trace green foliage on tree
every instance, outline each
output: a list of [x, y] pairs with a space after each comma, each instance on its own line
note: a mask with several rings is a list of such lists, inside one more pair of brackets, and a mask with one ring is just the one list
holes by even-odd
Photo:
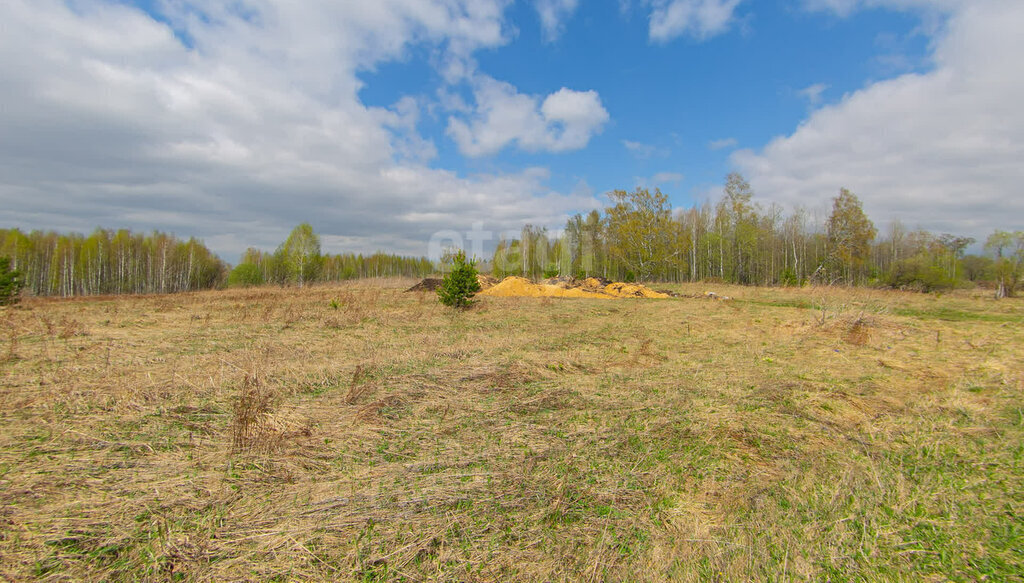
[[960, 262], [963, 276], [968, 282], [980, 282], [990, 280], [994, 278], [994, 262], [992, 258], [986, 256], [970, 254], [972, 255], [965, 255]]
[[306, 283], [317, 279], [322, 263], [320, 240], [310, 224], [304, 223], [294, 228], [284, 243], [278, 248], [277, 255], [285, 270], [287, 281], [295, 283], [301, 287]]
[[261, 285], [265, 282], [262, 271], [259, 266], [253, 263], [241, 263], [232, 270], [228, 278], [228, 285], [231, 287], [251, 287]]
[[1010, 232], [997, 230], [986, 240], [985, 248], [994, 258], [993, 268], [997, 286], [996, 293], [996, 298], [1013, 297], [1020, 282], [1024, 275], [1024, 231]]
[[20, 271], [10, 269], [10, 257], [0, 257], [0, 305], [12, 305], [20, 302], [20, 293], [23, 287]]
[[902, 232], [902, 227], [897, 227], [894, 232], [900, 240], [883, 246], [884, 248], [895, 244], [903, 248], [899, 258], [894, 259], [880, 279], [890, 287], [928, 292], [952, 289], [961, 284], [960, 273], [965, 271], [963, 257], [965, 248], [973, 243], [975, 239], [947, 234], [936, 236], [928, 232], [919, 230], [908, 234]]
[[753, 192], [748, 182], [739, 173], [732, 173], [727, 176], [723, 199], [720, 203], [719, 210], [722, 222], [723, 240], [731, 240], [728, 258], [723, 257], [723, 263], [731, 262], [731, 279], [736, 282], [746, 284], [752, 283], [754, 270], [753, 265], [757, 249], [758, 229], [756, 209], [751, 202]]
[[467, 260], [465, 252], [460, 250], [452, 258], [452, 268], [445, 276], [441, 285], [437, 291], [440, 302], [447, 306], [455, 308], [466, 308], [472, 304], [471, 297], [480, 290], [480, 286], [475, 265]]
[[[435, 266], [427, 257], [406, 257], [384, 253], [365, 255], [351, 253], [319, 256], [319, 238], [304, 229], [288, 245], [282, 244], [278, 254], [251, 248], [244, 253], [234, 273], [198, 239], [183, 240], [163, 232], [137, 233], [126, 230], [97, 229], [88, 236], [77, 233], [63, 234], [50, 231], [23, 232], [17, 229], [0, 229], [0, 256], [9, 257], [11, 266], [20, 272], [25, 294], [36, 296], [69, 296], [107, 294], [169, 293], [217, 288], [225, 284], [237, 285], [282, 284], [316, 281], [337, 281], [369, 277], [424, 277], [434, 272]], [[315, 244], [312, 253], [296, 254], [311, 239]], [[313, 256], [314, 262], [302, 261]]]
[[[306, 268], [304, 282], [332, 282], [372, 277], [424, 277], [434, 272], [435, 267], [427, 257], [405, 257], [391, 254], [377, 253], [366, 256], [359, 254], [345, 253], [334, 255], [321, 255], [314, 270]], [[283, 244], [273, 253], [250, 248], [244, 253], [237, 269], [245, 265], [254, 266], [260, 275], [258, 281], [253, 274], [247, 285], [255, 285], [255, 281], [264, 284], [286, 285], [290, 282], [297, 282], [296, 272], [292, 267], [295, 263], [289, 263]], [[248, 273], [253, 267], [246, 267], [244, 273]]]
[[607, 227], [610, 251], [620, 262], [641, 281], [649, 281], [667, 263], [680, 252], [672, 244], [672, 225], [671, 206], [666, 195], [657, 189], [652, 193], [648, 189], [637, 188], [633, 193], [620, 190], [613, 191], [609, 196], [614, 204], [606, 210]]
[[942, 267], [934, 262], [931, 258], [924, 254], [920, 254], [909, 258], [900, 260], [894, 264], [886, 279], [889, 286], [900, 289], [905, 289], [929, 292], [951, 289], [956, 286], [956, 280], [948, 275]]
[[27, 294], [38, 296], [69, 296], [102, 294], [170, 293], [215, 288], [221, 285], [227, 276], [226, 265], [198, 239], [181, 240], [173, 235], [156, 231], [147, 234], [121, 230], [96, 229], [89, 237], [78, 233], [63, 234], [50, 231], [33, 231], [27, 234], [16, 229], [0, 230], [0, 255], [9, 256], [12, 265], [21, 272]]
[[495, 277], [517, 275], [534, 279], [556, 273], [580, 278], [594, 275], [616, 280], [636, 279], [650, 281], [713, 281], [759, 285], [800, 285], [841, 282], [853, 285], [881, 285], [929, 292], [976, 283], [997, 285], [1005, 293], [1012, 293], [1024, 279], [1024, 233], [997, 232], [988, 243], [989, 256], [964, 255], [974, 241], [971, 237], [906, 230], [899, 221], [891, 221], [886, 236], [877, 240], [877, 228], [864, 212], [859, 199], [845, 188], [833, 200], [832, 213], [821, 222], [799, 205], [787, 214], [777, 205], [759, 205], [750, 184], [736, 172], [726, 177], [720, 200], [700, 203], [687, 209], [673, 209], [663, 193], [639, 188], [632, 192], [619, 190], [610, 194], [611, 203], [607, 208], [569, 217], [562, 233], [550, 233], [544, 228], [525, 225], [519, 239], [500, 239], [491, 262]]
[[849, 283], [862, 283], [866, 272], [865, 268], [870, 257], [871, 244], [877, 233], [875, 226], [864, 212], [860, 200], [851, 192], [843, 187], [838, 196], [833, 199], [833, 209], [826, 226], [830, 253], [829, 262], [833, 274]]

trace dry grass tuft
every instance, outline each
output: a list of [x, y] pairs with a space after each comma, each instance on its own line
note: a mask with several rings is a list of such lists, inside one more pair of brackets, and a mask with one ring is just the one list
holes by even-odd
[[373, 368], [358, 364], [353, 372], [348, 392], [345, 398], [346, 404], [353, 405], [357, 404], [366, 396], [373, 391], [374, 387], [368, 382], [373, 373]]
[[848, 328], [845, 337], [847, 343], [857, 346], [863, 346], [868, 343], [870, 336], [870, 320], [866, 318], [862, 313], [856, 317], [851, 319], [847, 326]]
[[258, 373], [244, 376], [233, 404], [233, 414], [231, 427], [232, 451], [236, 453], [251, 451], [255, 449], [272, 450], [271, 414], [279, 398], [263, 384]]

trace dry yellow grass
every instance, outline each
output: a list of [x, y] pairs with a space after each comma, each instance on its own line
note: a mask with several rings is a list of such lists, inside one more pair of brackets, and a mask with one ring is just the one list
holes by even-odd
[[[0, 578], [12, 580], [321, 580], [402, 581], [1013, 580], [1024, 568], [1022, 457], [1024, 445], [1024, 307], [1020, 299], [997, 302], [966, 292], [941, 297], [865, 290], [673, 286], [687, 298], [653, 301], [484, 297], [467, 313], [444, 309], [433, 294], [401, 293], [412, 281], [384, 281], [302, 289], [264, 289], [143, 297], [29, 301], [0, 313]], [[735, 298], [728, 303], [698, 298], [710, 290]]]

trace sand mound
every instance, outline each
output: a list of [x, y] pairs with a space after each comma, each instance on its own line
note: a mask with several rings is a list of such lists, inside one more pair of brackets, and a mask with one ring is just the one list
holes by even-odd
[[613, 283], [605, 284], [593, 277], [580, 282], [566, 278], [559, 278], [553, 283], [535, 283], [525, 278], [512, 276], [506, 278], [496, 285], [481, 292], [477, 295], [497, 297], [557, 297], [607, 299], [624, 298], [669, 298], [667, 294], [656, 292], [640, 284]]
[[479, 293], [478, 295], [498, 297], [565, 297], [588, 298], [610, 298], [607, 295], [585, 291], [581, 289], [567, 289], [556, 285], [536, 284], [527, 279], [513, 276], [505, 278], [501, 283]]
[[641, 284], [619, 283], [612, 283], [605, 286], [604, 290], [606, 294], [616, 297], [629, 298], [627, 297], [654, 298], [661, 299], [671, 297], [667, 294], [652, 290]]
[[[569, 277], [550, 278], [539, 284], [525, 278], [512, 276], [500, 281], [487, 275], [477, 275], [481, 290], [477, 295], [499, 297], [555, 297], [609, 299], [622, 298], [669, 298], [669, 294], [652, 290], [641, 284], [615, 282], [595, 277], [579, 280]], [[436, 291], [442, 284], [443, 280], [438, 278], [427, 278], [405, 291], [410, 292], [427, 292]]]

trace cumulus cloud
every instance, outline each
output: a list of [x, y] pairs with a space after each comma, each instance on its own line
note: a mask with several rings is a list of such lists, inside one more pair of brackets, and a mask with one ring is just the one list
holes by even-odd
[[547, 42], [553, 42], [561, 35], [564, 30], [564, 23], [576, 10], [578, 6], [578, 0], [535, 0], [535, 7], [541, 22], [543, 38]]
[[475, 81], [474, 94], [476, 105], [475, 113], [467, 119], [457, 116], [449, 117], [447, 131], [464, 155], [476, 157], [494, 154], [513, 143], [522, 149], [529, 151], [563, 152], [583, 148], [594, 134], [599, 132], [610, 117], [595, 91], [575, 91], [564, 87], [541, 100], [538, 96], [522, 94], [512, 85], [482, 75]]
[[[504, 0], [382, 0], [360, 3], [319, 0], [181, 0], [157, 4], [163, 12], [161, 21], [128, 4], [105, 0], [9, 0], [0, 4], [0, 96], [0, 218], [4, 226], [88, 231], [97, 226], [172, 230], [183, 236], [200, 236], [230, 261], [248, 245], [272, 248], [299, 222], [310, 220], [326, 241], [345, 242], [348, 250], [423, 253], [433, 231], [464, 228], [483, 220], [492, 229], [517, 228], [528, 218], [537, 224], [558, 225], [568, 213], [597, 204], [591, 196], [550, 192], [544, 170], [530, 169], [509, 174], [466, 176], [425, 165], [436, 156], [436, 146], [417, 131], [424, 103], [404, 97], [389, 107], [368, 107], [359, 100], [360, 72], [405, 56], [412, 46], [425, 46], [435, 54], [439, 71], [453, 79], [476, 78], [473, 51], [505, 44]], [[597, 119], [608, 119], [595, 94], [563, 90], [530, 107], [544, 125], [536, 135], [514, 138], [541, 149], [569, 149], [586, 143]]]
[[822, 100], [822, 95], [829, 87], [828, 85], [821, 83], [815, 83], [796, 92], [807, 100], [811, 106], [817, 106]]
[[651, 178], [651, 182], [656, 185], [675, 185], [681, 183], [684, 178], [683, 174], [675, 172], [661, 172], [656, 174]]
[[[733, 162], [748, 178], [761, 196], [777, 201], [814, 206], [835, 195], [840, 187], [850, 188], [863, 200], [866, 211], [877, 220], [898, 219], [909, 225], [982, 237], [995, 228], [1021, 229], [1024, 215], [1024, 198], [1018, 195], [1024, 179], [1024, 108], [1024, 77], [1019, 72], [1020, 29], [1024, 28], [1024, 3], [1014, 0], [976, 0], [962, 3], [932, 2], [930, 9], [955, 7], [941, 34], [932, 40], [934, 68], [925, 74], [909, 74], [872, 84], [843, 98], [841, 102], [814, 111], [793, 134], [774, 139], [758, 153], [747, 149], [733, 154]], [[917, 3], [895, 0], [886, 4], [898, 8]]]
[[657, 42], [667, 42], [684, 35], [703, 40], [727, 31], [733, 22], [735, 10], [742, 0], [651, 0], [652, 9], [649, 22], [649, 35], [651, 40]]
[[718, 150], [732, 148], [736, 147], [738, 145], [738, 141], [734, 138], [730, 137], [711, 141], [708, 145], [709, 149], [714, 150]]
[[933, 10], [950, 11], [968, 3], [972, 0], [803, 0], [803, 8], [812, 11], [825, 11], [834, 13], [841, 17], [846, 17], [858, 10], [869, 8], [886, 8], [902, 10]]
[[648, 159], [656, 156], [661, 157], [667, 156], [670, 153], [653, 145], [641, 142], [629, 140], [623, 140], [622, 144], [633, 156], [639, 159]]
[[633, 176], [633, 184], [638, 188], [645, 188], [649, 189], [662, 188], [679, 185], [684, 179], [684, 175], [676, 172], [659, 172], [650, 177], [642, 176]]

